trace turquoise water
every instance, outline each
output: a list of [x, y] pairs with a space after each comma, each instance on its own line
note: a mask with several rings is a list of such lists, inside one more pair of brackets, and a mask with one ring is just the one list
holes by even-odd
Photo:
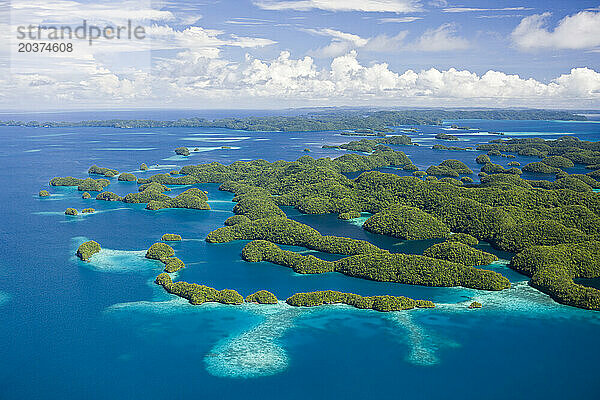
[[[217, 184], [198, 185], [207, 191], [212, 211], [180, 210], [146, 211], [144, 206], [82, 199], [77, 189], [46, 187], [52, 176], [84, 176], [92, 163], [145, 177], [189, 164], [217, 161], [227, 163], [240, 159], [293, 160], [306, 154], [302, 150], [309, 146], [313, 157], [342, 155], [341, 151], [321, 149], [322, 144], [340, 144], [352, 139], [333, 132], [293, 133], [244, 132], [221, 129], [142, 129], [124, 130], [108, 128], [60, 129], [0, 127], [0, 165], [2, 169], [0, 268], [0, 399], [121, 399], [142, 398], [153, 399], [213, 396], [220, 398], [256, 396], [267, 399], [345, 398], [430, 399], [580, 398], [593, 400], [600, 396], [597, 374], [599, 314], [560, 305], [526, 284], [526, 278], [505, 266], [510, 254], [497, 252], [502, 260], [487, 267], [504, 274], [514, 283], [511, 289], [497, 293], [458, 288], [432, 288], [365, 281], [336, 274], [300, 275], [287, 268], [267, 263], [245, 263], [239, 255], [245, 241], [219, 245], [205, 243], [204, 238], [232, 214], [232, 193], [220, 192]], [[176, 278], [219, 288], [233, 288], [246, 295], [260, 289], [272, 290], [281, 300], [300, 291], [334, 289], [367, 295], [392, 294], [432, 300], [440, 305], [436, 309], [384, 314], [341, 306], [300, 309], [281, 304], [275, 307], [251, 305], [236, 307], [211, 304], [192, 306], [151, 283], [163, 264], [143, 258], [145, 250], [167, 232], [182, 234], [184, 241], [172, 245], [187, 267]], [[551, 138], [563, 133], [574, 133], [583, 139], [600, 140], [599, 124], [544, 121], [459, 121], [479, 130], [449, 132], [462, 138], [455, 146], [473, 146], [498, 137], [484, 132], [501, 131], [511, 136], [541, 136]], [[333, 215], [304, 215], [286, 207], [288, 215], [327, 234], [342, 235], [370, 241], [393, 252], [421, 253], [432, 241], [406, 242], [365, 232], [360, 225], [368, 216], [352, 221], [340, 221]], [[435, 151], [424, 146], [447, 143], [433, 139], [440, 127], [416, 127], [423, 133], [410, 136], [423, 146], [401, 147], [421, 169], [450, 158], [461, 159], [477, 172], [476, 152]], [[98, 241], [104, 249], [87, 264], [73, 256], [78, 245], [89, 238]], [[137, 190], [137, 185], [113, 180], [108, 190], [122, 195]], [[201, 149], [188, 159], [174, 157], [173, 149], [183, 145]], [[72, 217], [63, 215], [66, 207], [95, 208], [97, 213]], [[483, 309], [470, 311], [465, 308], [475, 299], [485, 304]], [[50, 198], [39, 198], [36, 193], [43, 188], [52, 192]], [[137, 171], [143, 161], [152, 167], [150, 172]], [[536, 160], [528, 157], [516, 158], [523, 164]], [[189, 187], [173, 187], [172, 196]], [[337, 256], [310, 253], [330, 260]], [[510, 160], [498, 157], [497, 162], [506, 165]], [[568, 172], [586, 171], [581, 165]]]

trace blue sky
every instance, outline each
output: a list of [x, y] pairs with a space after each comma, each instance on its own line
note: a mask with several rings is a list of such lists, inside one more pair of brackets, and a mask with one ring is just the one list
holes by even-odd
[[[112, 108], [276, 108], [337, 105], [406, 106], [518, 106], [564, 108], [600, 108], [600, 0], [591, 1], [375, 0], [331, 0], [139, 1], [65, 1], [13, 0], [9, 3], [11, 19], [1, 22], [8, 26], [8, 47], [0, 49], [0, 66], [8, 72], [0, 82], [0, 101], [5, 109], [32, 107], [39, 109]], [[75, 24], [84, 19], [99, 26], [119, 24], [128, 19], [146, 28], [147, 36], [144, 41], [98, 40], [91, 46], [74, 38], [72, 54], [18, 54], [14, 31], [18, 24]]]

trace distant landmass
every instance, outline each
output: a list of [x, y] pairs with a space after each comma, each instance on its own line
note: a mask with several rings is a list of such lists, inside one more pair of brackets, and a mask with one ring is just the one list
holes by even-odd
[[387, 128], [394, 126], [409, 125], [441, 125], [444, 120], [483, 119], [496, 120], [556, 120], [587, 121], [585, 116], [563, 111], [529, 109], [525, 110], [437, 110], [370, 111], [349, 111], [308, 113], [304, 115], [209, 119], [194, 117], [168, 121], [141, 119], [126, 120], [122, 119], [78, 121], [78, 122], [0, 121], [0, 126], [47, 127], [90, 127], [139, 128], [200, 127], [223, 128], [252, 131], [317, 131], [340, 130], [369, 130], [385, 132]]

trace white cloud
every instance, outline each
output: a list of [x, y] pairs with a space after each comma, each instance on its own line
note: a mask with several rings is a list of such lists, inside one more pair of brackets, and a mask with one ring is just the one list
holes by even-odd
[[412, 45], [413, 49], [427, 52], [448, 51], [464, 50], [470, 47], [469, 42], [465, 39], [456, 35], [456, 26], [453, 24], [446, 23], [435, 29], [428, 30]]
[[208, 57], [201, 53], [186, 51], [173, 58], [160, 60], [152, 73], [115, 74], [108, 70], [100, 70], [84, 79], [73, 80], [57, 79], [47, 74], [22, 74], [0, 80], [0, 92], [5, 105], [24, 97], [31, 101], [62, 106], [76, 104], [112, 106], [119, 104], [141, 107], [170, 104], [174, 107], [271, 107], [332, 105], [411, 106], [481, 106], [594, 107], [600, 106], [600, 73], [588, 68], [575, 68], [547, 83], [490, 70], [481, 76], [470, 71], [451, 68], [447, 70], [430, 69], [418, 71], [394, 72], [385, 62], [362, 66], [355, 51], [335, 58], [327, 68], [319, 68], [311, 57], [293, 58], [289, 52], [282, 52], [276, 59], [264, 60], [249, 57], [239, 63], [220, 58]]
[[449, 13], [455, 13], [474, 12], [478, 12], [501, 11], [520, 11], [531, 10], [534, 8], [522, 7], [516, 7], [494, 8], [478, 8], [456, 7], [444, 8], [442, 12]]
[[421, 17], [399, 17], [397, 18], [383, 18], [379, 19], [379, 23], [408, 23], [424, 19]]
[[420, 1], [416, 0], [291, 0], [262, 0], [253, 2], [258, 7], [267, 10], [291, 10], [306, 11], [314, 9], [318, 9], [330, 11], [347, 11], [380, 12], [407, 13], [422, 10]]
[[564, 18], [560, 20], [554, 30], [549, 30], [546, 26], [551, 13], [537, 14], [523, 18], [519, 25], [515, 28], [511, 35], [513, 40], [518, 47], [524, 50], [541, 49], [545, 48], [552, 49], [589, 49], [600, 45], [600, 12], [583, 11], [578, 13]]
[[326, 58], [339, 56], [344, 54], [351, 50], [362, 50], [370, 52], [378, 52], [387, 53], [401, 51], [413, 51], [440, 52], [462, 50], [468, 48], [469, 44], [467, 40], [456, 35], [456, 26], [452, 24], [444, 24], [437, 28], [425, 31], [414, 43], [407, 43], [406, 39], [408, 35], [408, 31], [401, 31], [395, 35], [387, 35], [383, 34], [374, 36], [369, 38], [364, 38], [354, 34], [339, 31], [331, 29], [304, 29], [304, 31], [315, 34], [332, 38], [331, 43], [324, 47], [309, 52], [309, 55], [321, 58]]

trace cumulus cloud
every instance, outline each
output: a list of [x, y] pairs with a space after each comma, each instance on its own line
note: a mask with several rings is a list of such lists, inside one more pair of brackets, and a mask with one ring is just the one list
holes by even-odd
[[291, 0], [262, 0], [253, 2], [258, 7], [267, 10], [293, 10], [306, 11], [314, 9], [318, 9], [330, 11], [347, 11], [380, 12], [407, 13], [423, 10], [418, 0]]
[[553, 30], [548, 29], [547, 23], [551, 13], [536, 14], [523, 18], [520, 23], [514, 30], [511, 35], [515, 44], [522, 50], [544, 49], [588, 49], [600, 46], [600, 12], [588, 11], [583, 11], [561, 19]]
[[293, 58], [289, 52], [283, 52], [272, 60], [262, 60], [248, 56], [241, 62], [234, 62], [220, 58], [208, 57], [200, 52], [186, 51], [173, 58], [159, 60], [152, 74], [146, 73], [117, 74], [107, 70], [100, 70], [84, 79], [59, 81], [48, 75], [33, 74], [16, 76], [9, 80], [0, 80], [0, 92], [6, 102], [14, 95], [58, 105], [62, 101], [94, 102], [104, 101], [111, 106], [118, 104], [142, 106], [154, 106], [168, 104], [175, 106], [252, 107], [259, 105], [267, 107], [318, 105], [343, 105], [478, 106], [509, 106], [596, 107], [600, 105], [600, 73], [588, 68], [576, 68], [546, 83], [533, 79], [491, 70], [482, 75], [466, 70], [449, 69], [443, 70], [432, 68], [420, 71], [408, 70], [400, 73], [392, 70], [387, 63], [362, 64], [358, 61], [356, 50], [337, 57], [325, 68], [319, 67], [311, 57]]

